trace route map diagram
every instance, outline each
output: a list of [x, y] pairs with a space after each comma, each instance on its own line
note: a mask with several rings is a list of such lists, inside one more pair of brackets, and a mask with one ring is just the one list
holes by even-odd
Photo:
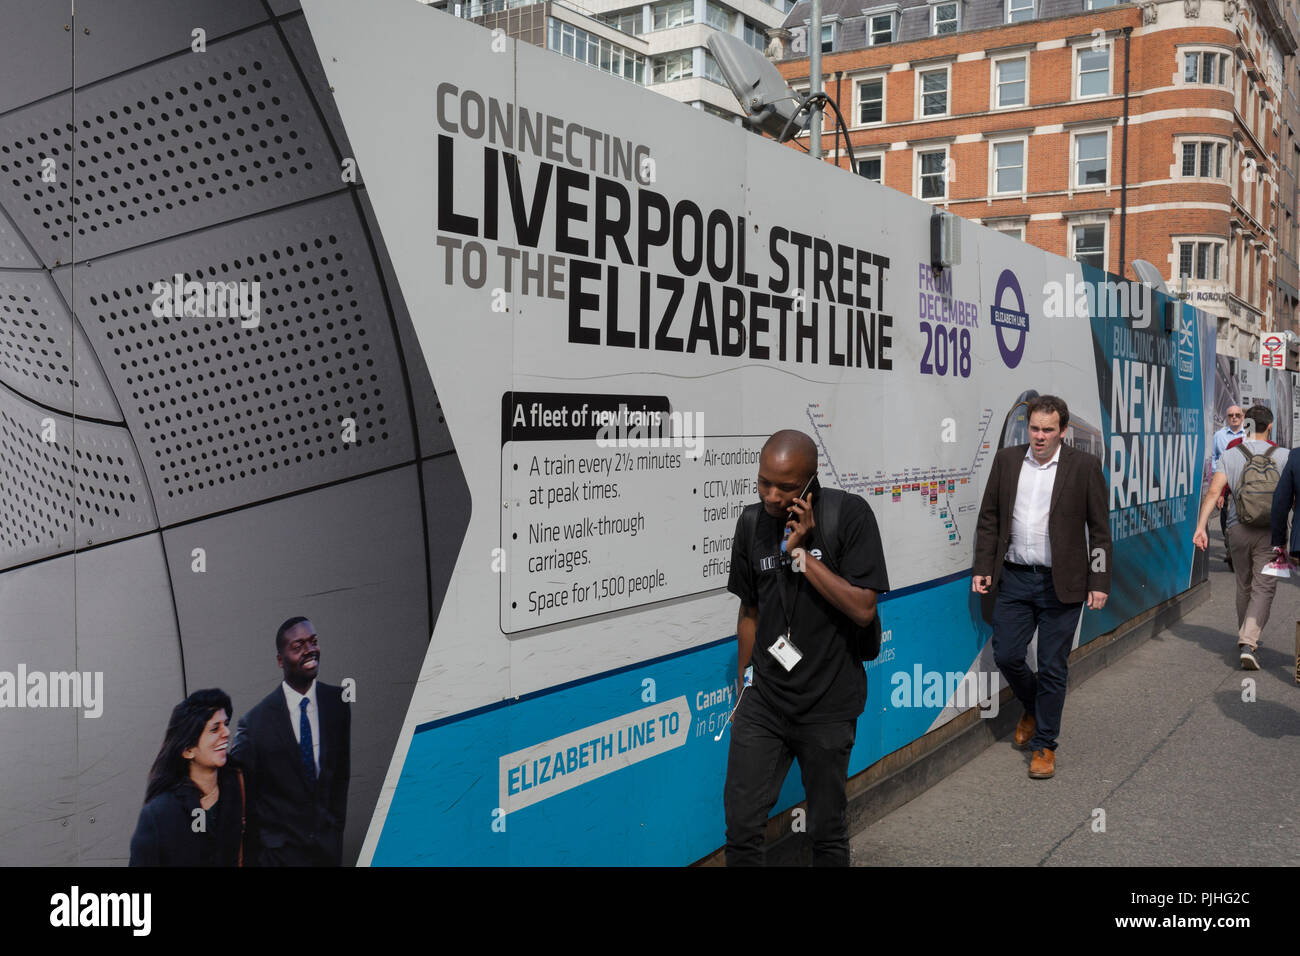
[[992, 409], [984, 408], [978, 424], [978, 436], [972, 461], [968, 468], [950, 469], [913, 467], [901, 472], [888, 473], [881, 471], [868, 475], [837, 467], [830, 452], [827, 439], [834, 425], [826, 420], [820, 403], [809, 403], [806, 412], [819, 448], [819, 467], [830, 475], [836, 486], [846, 491], [857, 492], [871, 502], [888, 494], [891, 504], [901, 504], [911, 495], [927, 507], [931, 516], [942, 522], [949, 546], [959, 546], [963, 539], [956, 515], [977, 508], [976, 502], [954, 507], [953, 498], [975, 478], [982, 463], [992, 449], [988, 433], [993, 415]]

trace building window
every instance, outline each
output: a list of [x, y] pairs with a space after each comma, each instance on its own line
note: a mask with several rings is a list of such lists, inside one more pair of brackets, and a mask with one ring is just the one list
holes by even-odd
[[1217, 281], [1222, 279], [1222, 273], [1224, 254], [1224, 242], [1215, 240], [1198, 240], [1178, 242], [1179, 266], [1179, 277], [1186, 277], [1192, 279]]
[[863, 177], [877, 183], [882, 183], [883, 160], [883, 156], [878, 155], [866, 157], [858, 161], [858, 173]]
[[601, 18], [603, 22], [625, 33], [639, 36], [644, 32], [641, 8], [636, 9], [616, 14], [609, 14]]
[[866, 125], [884, 122], [884, 77], [875, 77], [858, 81], [858, 125]]
[[944, 2], [931, 5], [931, 26], [933, 35], [940, 35], [956, 33], [959, 28], [959, 2]]
[[921, 108], [920, 113], [922, 117], [940, 116], [948, 114], [948, 69], [945, 67], [933, 70], [919, 71]]
[[1210, 51], [1184, 51], [1183, 56], [1183, 82], [1226, 86], [1228, 82], [1228, 68], [1229, 54]]
[[919, 151], [917, 152], [918, 187], [919, 197], [923, 199], [945, 199], [946, 193], [947, 149]]
[[834, 23], [829, 24], [823, 24], [821, 29], [822, 33], [821, 40], [821, 53], [827, 53], [832, 52], [834, 47]]
[[1077, 49], [1077, 98], [1110, 94], [1110, 47], [1098, 49], [1089, 47]]
[[1035, 16], [1035, 0], [1006, 0], [1006, 23], [1012, 23], [1033, 20]]
[[1109, 132], [1103, 131], [1092, 133], [1080, 134], [1075, 137], [1075, 166], [1074, 187], [1104, 186], [1108, 182], [1107, 169]]
[[694, 22], [694, 0], [674, 0], [674, 2], [663, 3], [653, 6], [653, 30], [659, 30], [666, 29], [689, 24]]
[[767, 44], [766, 35], [763, 28], [746, 19], [744, 22], [744, 30], [743, 37], [746, 43], [753, 47], [761, 52], [765, 51]]
[[710, 51], [704, 49], [703, 53], [704, 59], [704, 69], [703, 73], [704, 77], [712, 81], [721, 85], [726, 85], [726, 81], [718, 64]]
[[1011, 237], [1019, 241], [1024, 241], [1024, 226], [1003, 226], [993, 227], [995, 231]]
[[601, 70], [643, 85], [645, 81], [645, 59], [643, 55], [621, 47], [604, 38], [595, 36], [571, 24], [551, 18], [548, 25], [548, 48], [566, 57], [572, 58]]
[[1091, 10], [1096, 10], [1116, 6], [1119, 0], [1086, 0], [1086, 9]]
[[732, 12], [710, 0], [706, 5], [706, 22], [718, 29], [730, 32], [732, 20]]
[[1228, 146], [1220, 141], [1181, 141], [1181, 176], [1225, 179], [1227, 171], [1226, 159]]
[[1027, 57], [1018, 57], [995, 61], [995, 108], [1003, 108], [1027, 105]]
[[656, 56], [651, 59], [651, 76], [650, 83], [655, 84], [668, 82], [693, 76], [693, 52], [689, 50], [683, 50]]
[[891, 13], [871, 15], [869, 30], [869, 45], [874, 45], [892, 42], [895, 38], [895, 15]]
[[1076, 225], [1072, 227], [1073, 251], [1072, 258], [1081, 263], [1089, 265], [1104, 271], [1106, 266], [1106, 236], [1107, 228], [1103, 223], [1093, 225]]
[[1025, 147], [1027, 143], [1023, 140], [992, 144], [993, 156], [993, 191], [997, 194], [1022, 193], [1024, 186]]

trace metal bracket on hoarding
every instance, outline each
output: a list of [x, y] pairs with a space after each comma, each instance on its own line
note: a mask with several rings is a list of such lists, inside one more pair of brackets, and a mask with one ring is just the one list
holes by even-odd
[[961, 246], [959, 216], [942, 210], [935, 210], [930, 219], [930, 258], [932, 269], [937, 273], [948, 267], [959, 264], [961, 259]]

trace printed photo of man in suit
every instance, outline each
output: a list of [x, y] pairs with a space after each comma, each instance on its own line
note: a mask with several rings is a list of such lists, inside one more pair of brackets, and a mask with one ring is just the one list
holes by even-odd
[[320, 662], [319, 637], [307, 617], [291, 617], [276, 632], [276, 660], [283, 672], [283, 681], [240, 719], [230, 757], [248, 776], [248, 851], [244, 859], [259, 866], [339, 866], [342, 861], [342, 842], [350, 777], [350, 705], [342, 699], [342, 689], [316, 680]]
[[[1041, 780], [1052, 776], [1066, 690], [1068, 658], [1085, 599], [1090, 610], [1103, 608], [1109, 594], [1112, 550], [1105, 479], [1098, 458], [1062, 443], [1070, 416], [1064, 400], [1046, 394], [1030, 400], [1027, 407], [1030, 443], [1001, 449], [994, 458], [977, 525], [972, 590], [981, 595], [996, 591], [992, 639], [995, 662], [1025, 709], [1014, 734], [1015, 745], [1032, 749], [1029, 777]], [[1037, 628], [1037, 675], [1026, 663], [1027, 650]]]

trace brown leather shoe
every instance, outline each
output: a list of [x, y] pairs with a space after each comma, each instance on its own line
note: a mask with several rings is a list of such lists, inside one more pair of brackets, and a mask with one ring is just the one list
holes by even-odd
[[1023, 749], [1032, 738], [1036, 730], [1036, 720], [1033, 714], [1025, 713], [1020, 719], [1015, 730], [1013, 739], [1014, 745], [1017, 749]]
[[1033, 752], [1028, 774], [1030, 778], [1039, 779], [1045, 779], [1053, 776], [1055, 767], [1055, 752], [1048, 749], [1038, 749]]

